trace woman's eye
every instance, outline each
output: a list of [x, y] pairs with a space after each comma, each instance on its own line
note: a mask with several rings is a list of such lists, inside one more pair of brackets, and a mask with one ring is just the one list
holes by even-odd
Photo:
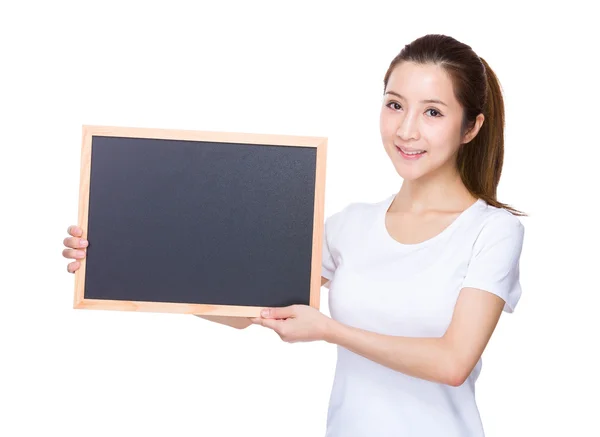
[[[391, 101], [386, 105], [392, 109], [397, 110], [403, 109], [402, 108], [402, 107], [399, 103]], [[441, 117], [442, 115], [440, 112], [435, 109], [431, 108], [425, 112], [429, 112], [432, 117]]]

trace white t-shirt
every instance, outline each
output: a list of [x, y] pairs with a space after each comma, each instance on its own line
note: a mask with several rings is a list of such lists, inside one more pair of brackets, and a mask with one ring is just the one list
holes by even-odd
[[[518, 217], [503, 209], [494, 207], [479, 199], [438, 235], [419, 244], [402, 244], [391, 237], [385, 226], [385, 215], [396, 193], [375, 203], [352, 203], [325, 220], [322, 275], [330, 280], [325, 286], [329, 291], [329, 307], [332, 318], [346, 325], [382, 334], [412, 337], [441, 337], [449, 326], [457, 298], [462, 287], [475, 287], [500, 296], [505, 302], [504, 312], [512, 312], [520, 298], [519, 265], [524, 229]], [[463, 385], [456, 387], [413, 377], [391, 369], [338, 346], [336, 369], [327, 418], [327, 437], [466, 437], [483, 436], [484, 432], [475, 399], [474, 386], [481, 369], [481, 359]]]

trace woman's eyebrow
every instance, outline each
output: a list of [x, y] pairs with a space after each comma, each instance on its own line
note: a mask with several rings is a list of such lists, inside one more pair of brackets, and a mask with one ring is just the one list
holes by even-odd
[[[426, 100], [422, 100], [421, 103], [437, 103], [445, 106], [449, 106], [447, 104], [440, 100], [436, 99], [428, 99]], [[396, 96], [401, 99], [406, 99], [402, 95], [393, 91], [388, 91], [384, 94], [391, 94]]]

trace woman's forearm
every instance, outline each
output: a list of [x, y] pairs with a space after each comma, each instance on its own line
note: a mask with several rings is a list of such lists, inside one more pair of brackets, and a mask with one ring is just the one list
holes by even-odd
[[364, 357], [397, 371], [411, 376], [439, 383], [455, 386], [461, 385], [464, 380], [453, 358], [452, 351], [444, 338], [434, 338], [400, 337], [380, 334], [348, 326], [332, 319], [324, 340], [330, 343], [336, 344]]

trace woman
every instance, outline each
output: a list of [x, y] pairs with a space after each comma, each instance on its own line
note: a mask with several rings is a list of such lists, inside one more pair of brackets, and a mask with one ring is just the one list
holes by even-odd
[[[519, 262], [525, 230], [518, 216], [525, 215], [495, 198], [503, 163], [504, 106], [499, 83], [491, 68], [468, 46], [444, 35], [426, 35], [405, 46], [391, 63], [384, 79], [384, 93], [379, 124], [384, 148], [403, 181], [399, 191], [377, 203], [352, 203], [326, 220], [323, 244], [322, 284], [328, 287], [331, 318], [308, 306], [294, 305], [289, 307], [264, 309], [261, 317], [248, 320], [223, 317], [204, 317], [241, 328], [253, 323], [272, 329], [287, 342], [323, 340], [338, 345], [338, 358], [329, 407], [327, 435], [336, 437], [433, 436], [484, 436], [473, 387], [481, 370], [481, 356], [503, 311], [512, 312], [520, 299]], [[64, 257], [83, 259], [85, 250], [78, 255], [80, 228], [70, 227]], [[69, 272], [79, 269], [79, 260], [68, 264]]]

